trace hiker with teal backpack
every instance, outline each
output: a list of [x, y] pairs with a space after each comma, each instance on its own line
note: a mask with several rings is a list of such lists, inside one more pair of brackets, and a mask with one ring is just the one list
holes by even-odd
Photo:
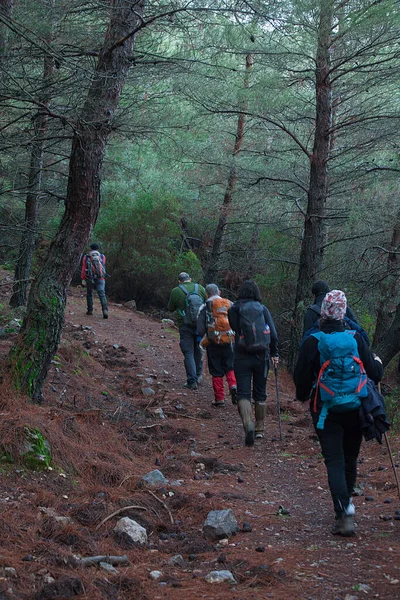
[[106, 260], [105, 255], [99, 252], [99, 244], [93, 243], [90, 247], [90, 252], [86, 255], [84, 255], [82, 260], [81, 275], [82, 286], [86, 287], [87, 293], [86, 297], [87, 301], [87, 315], [93, 315], [93, 290], [97, 292], [101, 305], [103, 316], [104, 319], [108, 319], [108, 308], [106, 294], [105, 295]]
[[[278, 339], [273, 319], [268, 309], [261, 302], [261, 296], [257, 284], [251, 280], [243, 281], [238, 294], [238, 299], [228, 311], [229, 322], [235, 334], [234, 355], [234, 371], [237, 383], [237, 403], [245, 434], [245, 444], [251, 447], [254, 443], [254, 438], [264, 438], [264, 421], [266, 413], [266, 386], [270, 359], [277, 368], [279, 362], [278, 351]], [[251, 396], [255, 404], [255, 425], [252, 418]]]
[[362, 439], [362, 424], [360, 414], [361, 403], [368, 395], [367, 382], [369, 378], [378, 384], [383, 375], [383, 367], [379, 357], [374, 356], [360, 333], [346, 329], [344, 322], [347, 305], [346, 295], [341, 290], [332, 290], [326, 294], [321, 305], [320, 331], [313, 333], [305, 339], [301, 346], [294, 372], [297, 399], [303, 402], [310, 400], [310, 409], [315, 429], [319, 439], [326, 467], [336, 518], [331, 533], [348, 537], [354, 534], [354, 518], [355, 510], [352, 501], [352, 493], [355, 485], [357, 472], [357, 461]]
[[197, 331], [197, 319], [200, 308], [206, 300], [206, 293], [204, 287], [197, 283], [192, 282], [189, 274], [185, 272], [181, 272], [178, 277], [179, 285], [172, 290], [170, 296], [168, 304], [168, 310], [175, 313], [179, 329], [180, 341], [180, 348], [184, 356], [184, 363], [187, 381], [183, 386], [191, 390], [196, 390], [199, 382], [201, 381], [203, 365], [203, 352], [199, 346], [199, 337]]

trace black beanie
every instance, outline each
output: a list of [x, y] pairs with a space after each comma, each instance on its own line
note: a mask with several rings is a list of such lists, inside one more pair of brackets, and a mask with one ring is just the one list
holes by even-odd
[[318, 280], [314, 282], [314, 283], [311, 290], [314, 296], [318, 296], [324, 293], [329, 293], [330, 289], [327, 283], [323, 280]]

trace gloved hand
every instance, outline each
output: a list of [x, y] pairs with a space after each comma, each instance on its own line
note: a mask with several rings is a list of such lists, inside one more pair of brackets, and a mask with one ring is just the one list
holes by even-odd
[[85, 287], [86, 285], [86, 281], [85, 280], [81, 280], [82, 287]]
[[271, 360], [273, 364], [274, 368], [277, 368], [279, 364], [279, 357], [277, 356], [273, 357], [271, 357]]

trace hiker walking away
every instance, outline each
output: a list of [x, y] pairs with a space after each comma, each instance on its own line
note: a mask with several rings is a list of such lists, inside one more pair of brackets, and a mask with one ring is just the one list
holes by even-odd
[[97, 292], [101, 305], [103, 316], [104, 319], [108, 319], [108, 308], [105, 290], [105, 279], [106, 271], [105, 269], [106, 259], [105, 255], [99, 252], [99, 244], [93, 243], [90, 247], [90, 252], [83, 256], [81, 272], [81, 276], [82, 286], [86, 286], [87, 294], [86, 293], [87, 305], [87, 315], [93, 315], [93, 289]]
[[212, 378], [212, 383], [214, 394], [214, 406], [225, 406], [224, 375], [226, 377], [233, 404], [237, 404], [237, 395], [236, 380], [233, 368], [233, 349], [234, 333], [230, 326], [228, 318], [228, 310], [232, 305], [231, 301], [220, 296], [220, 290], [216, 284], [208, 284], [205, 289], [207, 297], [205, 304], [201, 307], [197, 321], [197, 330], [202, 339], [200, 345], [206, 349], [209, 372]]
[[[303, 336], [308, 331], [315, 326], [317, 321], [321, 315], [321, 308], [322, 302], [325, 296], [330, 290], [329, 285], [323, 280], [318, 280], [314, 282], [311, 290], [314, 297], [314, 303], [308, 307], [304, 317], [303, 330]], [[357, 325], [360, 325], [354, 313], [348, 306], [346, 309], [346, 317]]]
[[180, 348], [184, 356], [184, 363], [187, 381], [183, 386], [191, 390], [196, 390], [202, 376], [203, 360], [202, 351], [199, 346], [198, 342], [197, 325], [197, 319], [199, 311], [206, 298], [205, 290], [200, 284], [192, 282], [189, 274], [185, 272], [181, 272], [178, 277], [179, 285], [172, 290], [170, 296], [168, 304], [168, 310], [175, 313], [179, 329], [180, 341]]
[[377, 384], [383, 376], [383, 367], [379, 358], [373, 355], [363, 338], [358, 332], [346, 329], [343, 320], [346, 313], [347, 303], [345, 294], [339, 290], [332, 290], [325, 296], [321, 306], [321, 322], [320, 331], [307, 337], [301, 347], [294, 373], [297, 399], [304, 402], [310, 399], [310, 408], [314, 426], [318, 437], [327, 470], [329, 487], [331, 492], [336, 519], [331, 531], [335, 534], [349, 536], [354, 534], [354, 518], [355, 510], [351, 499], [357, 475], [357, 461], [362, 439], [360, 408], [362, 399], [368, 397], [367, 378], [371, 378]]
[[[261, 296], [257, 284], [251, 280], [245, 280], [239, 290], [238, 299], [228, 311], [229, 322], [235, 333], [234, 356], [234, 368], [237, 384], [238, 410], [242, 421], [245, 433], [245, 444], [249, 446], [254, 445], [254, 438], [264, 438], [264, 422], [266, 411], [266, 387], [270, 357], [275, 367], [279, 364], [278, 349], [278, 339], [274, 323], [270, 312], [261, 302]], [[255, 426], [252, 417], [251, 396], [255, 403]]]

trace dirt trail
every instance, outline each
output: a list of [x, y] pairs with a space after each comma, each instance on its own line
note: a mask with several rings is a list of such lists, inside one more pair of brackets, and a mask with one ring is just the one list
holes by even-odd
[[[65, 329], [59, 355], [46, 384], [44, 410], [84, 414], [96, 410], [111, 415], [104, 428], [117, 427], [124, 444], [136, 452], [135, 481], [152, 469], [159, 468], [172, 484], [158, 496], [167, 506], [169, 514], [158, 505], [164, 524], [153, 528], [148, 549], [128, 551], [133, 565], [123, 570], [125, 588], [117, 577], [95, 574], [98, 579], [107, 579], [109, 588], [96, 584], [96, 598], [207, 598], [211, 599], [254, 598], [336, 600], [371, 597], [392, 600], [400, 597], [400, 522], [393, 519], [399, 504], [386, 450], [374, 443], [364, 444], [360, 458], [359, 481], [363, 496], [355, 497], [357, 537], [348, 539], [333, 537], [329, 532], [333, 516], [324, 467], [306, 407], [293, 402], [293, 388], [290, 377], [281, 369], [279, 379], [284, 438], [279, 441], [274, 378], [270, 374], [266, 439], [257, 441], [253, 448], [245, 448], [239, 415], [228, 399], [225, 408], [213, 408], [211, 381], [206, 371], [203, 383], [195, 393], [183, 390], [184, 372], [176, 328], [110, 302], [109, 320], [103, 320], [97, 303], [94, 317], [86, 316], [83, 291], [77, 288], [71, 290], [68, 300]], [[210, 543], [203, 538], [201, 528], [209, 510], [232, 508], [240, 528], [246, 527], [225, 544]], [[101, 514], [102, 518], [118, 507], [136, 503], [136, 489], [127, 487], [123, 478], [115, 485], [92, 485], [92, 494], [107, 494], [109, 501]], [[115, 517], [97, 533], [91, 521], [80, 535], [88, 539], [87, 554], [110, 543]], [[211, 570], [230, 569], [238, 581], [237, 586], [205, 583], [204, 578]], [[64, 503], [64, 512], [73, 515], [83, 504], [83, 483], [78, 491], [68, 486], [68, 503]], [[97, 367], [88, 373], [88, 357], [66, 360], [76, 347], [84, 348]], [[128, 591], [127, 576], [140, 580], [141, 592]], [[169, 565], [168, 559], [180, 553], [185, 561], [179, 566]], [[164, 573], [160, 581], [150, 581], [149, 574], [154, 569]], [[154, 388], [154, 396], [143, 396], [143, 387]], [[167, 419], [159, 419], [156, 410], [161, 408]], [[138, 420], [137, 413], [129, 415], [135, 409], [146, 415]], [[398, 453], [398, 443], [393, 440], [394, 450]], [[30, 596], [4, 595], [13, 598]], [[23, 509], [17, 502], [16, 511]]]

